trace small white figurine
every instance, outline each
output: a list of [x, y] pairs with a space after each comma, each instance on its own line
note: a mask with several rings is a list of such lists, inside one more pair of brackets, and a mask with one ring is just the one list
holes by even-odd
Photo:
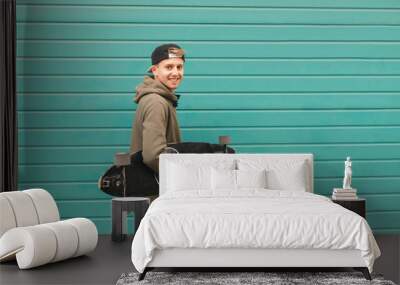
[[351, 185], [352, 175], [352, 163], [349, 156], [348, 158], [347, 156], [347, 160], [345, 162], [345, 167], [343, 183], [343, 189], [352, 189]]

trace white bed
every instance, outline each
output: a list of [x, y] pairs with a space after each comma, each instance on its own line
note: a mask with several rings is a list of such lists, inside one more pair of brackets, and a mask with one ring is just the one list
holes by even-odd
[[331, 202], [328, 198], [313, 194], [313, 156], [309, 154], [162, 154], [160, 158], [160, 197], [153, 202], [142, 221], [135, 235], [132, 246], [132, 262], [143, 278], [147, 270], [156, 267], [343, 267], [352, 267], [361, 269], [367, 279], [372, 269], [374, 261], [381, 254], [368, 224], [362, 217]]

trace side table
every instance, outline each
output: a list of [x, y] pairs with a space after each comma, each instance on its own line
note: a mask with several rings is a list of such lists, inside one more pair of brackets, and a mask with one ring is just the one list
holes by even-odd
[[129, 212], [133, 212], [135, 216], [134, 229], [134, 233], [135, 233], [150, 204], [150, 199], [142, 197], [121, 197], [117, 198], [112, 198], [112, 241], [122, 241], [126, 238], [127, 230], [127, 215]]
[[366, 199], [364, 198], [356, 198], [358, 199], [350, 200], [340, 200], [332, 199], [333, 202], [342, 206], [343, 207], [356, 213], [364, 218], [366, 217]]

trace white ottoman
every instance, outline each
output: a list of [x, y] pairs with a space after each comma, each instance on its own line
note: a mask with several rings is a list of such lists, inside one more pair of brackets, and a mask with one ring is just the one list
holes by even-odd
[[85, 218], [77, 218], [61, 221], [59, 221], [59, 214], [55, 201], [48, 192], [42, 189], [32, 189], [32, 190], [8, 192], [0, 193], [0, 212], [1, 216], [0, 231], [0, 261], [4, 261], [16, 258], [18, 265], [20, 269], [26, 269], [42, 265], [47, 263], [54, 262], [77, 256], [83, 255], [95, 249], [98, 239], [98, 234], [97, 229], [93, 222]]

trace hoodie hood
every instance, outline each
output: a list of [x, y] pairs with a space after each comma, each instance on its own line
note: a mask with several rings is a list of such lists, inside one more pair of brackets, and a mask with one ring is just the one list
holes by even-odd
[[174, 92], [169, 89], [163, 84], [157, 80], [149, 76], [145, 76], [143, 82], [139, 85], [136, 88], [136, 94], [134, 100], [137, 103], [139, 103], [140, 99], [145, 96], [149, 94], [157, 94], [163, 97], [172, 102], [175, 107], [177, 105], [178, 97]]

